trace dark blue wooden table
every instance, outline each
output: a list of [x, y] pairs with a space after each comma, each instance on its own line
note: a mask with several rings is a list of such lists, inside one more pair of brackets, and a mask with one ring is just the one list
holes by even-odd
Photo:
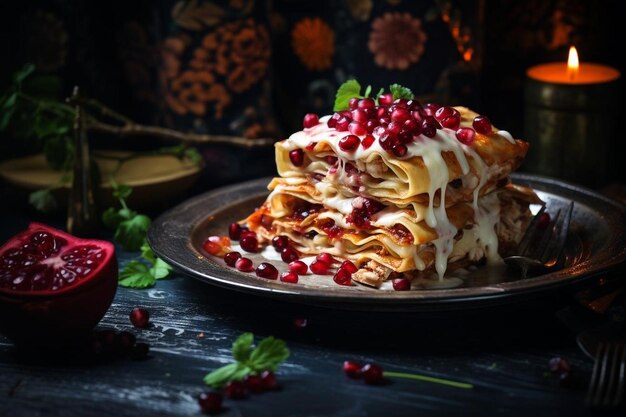
[[[204, 374], [229, 362], [231, 342], [242, 333], [251, 330], [258, 338], [272, 335], [285, 339], [292, 354], [276, 374], [282, 386], [280, 391], [254, 395], [244, 400], [226, 400], [223, 416], [358, 416], [493, 415], [514, 416], [591, 415], [584, 405], [584, 397], [593, 362], [577, 348], [574, 332], [558, 318], [560, 312], [572, 310], [571, 294], [567, 291], [503, 308], [441, 315], [421, 314], [359, 313], [282, 303], [213, 287], [175, 273], [172, 278], [160, 281], [153, 289], [139, 290], [119, 288], [113, 304], [98, 328], [103, 329], [128, 330], [152, 347], [147, 360], [114, 359], [92, 363], [76, 361], [62, 355], [33, 354], [16, 348], [10, 340], [0, 336], [0, 416], [178, 416], [201, 415], [196, 398], [205, 388], [202, 381]], [[346, 359], [380, 364], [387, 371], [414, 373], [471, 383], [474, 389], [463, 389], [416, 381], [390, 379], [382, 386], [369, 386], [360, 381], [346, 378], [340, 368]], [[569, 387], [562, 387], [548, 369], [548, 361], [556, 355], [569, 359], [573, 369], [573, 379]], [[30, 214], [11, 212], [0, 219], [2, 241], [26, 225]], [[135, 305], [150, 310], [152, 327], [142, 330], [131, 326], [127, 315]], [[136, 255], [118, 251], [121, 266]], [[306, 328], [294, 327], [294, 319], [307, 319]]]

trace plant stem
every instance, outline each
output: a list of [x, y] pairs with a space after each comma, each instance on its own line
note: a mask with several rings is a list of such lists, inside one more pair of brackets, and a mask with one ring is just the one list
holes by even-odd
[[432, 377], [423, 375], [407, 373], [397, 372], [393, 372], [385, 371], [384, 374], [385, 377], [391, 377], [408, 379], [434, 383], [444, 385], [465, 389], [474, 389], [472, 384], [454, 381]]

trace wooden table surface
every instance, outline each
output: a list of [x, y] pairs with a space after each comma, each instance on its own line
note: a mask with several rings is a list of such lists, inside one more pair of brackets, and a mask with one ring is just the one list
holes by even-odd
[[[79, 360], [59, 354], [27, 352], [16, 348], [9, 339], [0, 336], [0, 416], [178, 416], [201, 415], [196, 398], [204, 390], [203, 375], [231, 360], [230, 345], [242, 332], [251, 331], [259, 338], [271, 335], [285, 339], [292, 354], [276, 374], [283, 388], [276, 392], [253, 395], [244, 400], [226, 400], [222, 416], [407, 416], [494, 415], [513, 416], [592, 415], [584, 405], [584, 397], [593, 362], [577, 348], [575, 335], [557, 316], [557, 312], [571, 305], [571, 294], [562, 293], [497, 309], [441, 315], [394, 313], [359, 313], [278, 302], [217, 288], [175, 273], [172, 278], [158, 282], [154, 288], [143, 290], [119, 288], [113, 304], [98, 328], [130, 331], [152, 347], [147, 360], [116, 359], [94, 362]], [[389, 371], [414, 373], [471, 383], [474, 389], [463, 389], [417, 381], [390, 379], [382, 386], [372, 386], [345, 377], [341, 370], [342, 361], [350, 359], [363, 362], [372, 361]], [[572, 363], [574, 379], [570, 387], [563, 387], [548, 371], [548, 360], [555, 356], [563, 356]], [[2, 216], [0, 234], [3, 240], [26, 226], [28, 214], [12, 213]], [[152, 327], [144, 330], [133, 328], [127, 316], [135, 305], [150, 310]], [[136, 255], [119, 250], [118, 254], [121, 265]], [[307, 319], [307, 327], [294, 327], [294, 319]]]

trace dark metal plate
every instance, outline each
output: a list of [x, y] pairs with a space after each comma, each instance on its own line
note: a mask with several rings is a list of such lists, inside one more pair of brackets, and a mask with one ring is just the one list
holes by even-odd
[[[566, 248], [567, 263], [564, 269], [532, 278], [520, 279], [518, 273], [502, 267], [484, 266], [453, 274], [459, 283], [453, 288], [415, 289], [403, 292], [369, 288], [364, 286], [344, 287], [334, 284], [329, 276], [303, 276], [299, 284], [290, 284], [257, 278], [253, 273], [245, 274], [226, 266], [221, 259], [207, 255], [202, 249], [202, 243], [207, 236], [215, 234], [224, 235], [230, 222], [244, 218], [266, 198], [269, 179], [265, 178], [218, 189], [195, 197], [166, 212], [155, 221], [148, 233], [148, 242], [159, 256], [182, 271], [199, 280], [231, 289], [294, 302], [357, 310], [416, 311], [430, 311], [481, 308], [543, 293], [576, 283], [613, 268], [626, 261], [626, 206], [587, 189], [554, 179], [524, 174], [514, 174], [514, 181], [534, 188], [552, 212], [574, 200], [575, 204], [570, 234]], [[256, 254], [249, 257], [257, 264], [264, 256]], [[281, 260], [272, 263], [279, 268], [286, 266]], [[273, 249], [269, 248], [263, 255], [271, 258]]]

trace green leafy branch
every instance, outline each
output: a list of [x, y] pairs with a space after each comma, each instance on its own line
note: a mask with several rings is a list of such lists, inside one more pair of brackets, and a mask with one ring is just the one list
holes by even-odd
[[141, 259], [132, 260], [127, 263], [120, 273], [119, 278], [119, 284], [124, 287], [135, 288], [145, 288], [153, 286], [157, 280], [168, 277], [172, 269], [172, 267], [156, 256], [145, 240], [140, 249], [141, 253]]
[[[340, 111], [349, 109], [349, 101], [353, 98], [369, 98], [372, 91], [371, 85], [368, 85], [365, 90], [364, 94], [361, 94], [362, 87], [357, 80], [352, 79], [345, 82], [338, 88], [336, 95], [334, 107], [334, 111]], [[392, 94], [394, 99], [412, 99], [415, 97], [411, 90], [398, 84], [392, 84], [389, 88], [390, 93]], [[376, 102], [380, 96], [385, 93], [382, 87], [374, 98]]]
[[213, 371], [204, 377], [204, 383], [216, 389], [221, 387], [231, 381], [241, 380], [250, 375], [255, 375], [267, 370], [275, 372], [280, 364], [288, 358], [290, 353], [284, 341], [271, 336], [261, 340], [256, 347], [253, 347], [254, 337], [253, 333], [244, 333], [235, 340], [232, 346], [232, 354], [235, 362], [224, 366]]

